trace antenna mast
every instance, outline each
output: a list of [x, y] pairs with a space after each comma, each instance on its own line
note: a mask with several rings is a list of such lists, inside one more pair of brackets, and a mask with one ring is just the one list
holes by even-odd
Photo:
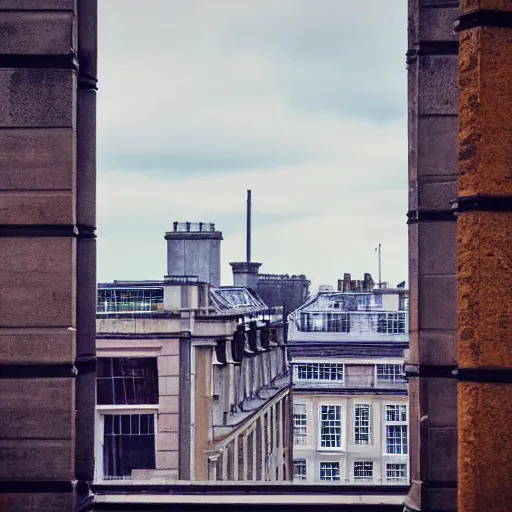
[[246, 223], [247, 221], [246, 230], [246, 262], [249, 263], [251, 262], [251, 190], [247, 190], [247, 210]]
[[379, 284], [379, 289], [382, 289], [382, 274], [381, 255], [381, 243], [379, 243], [378, 246], [377, 250], [378, 252], [378, 272], [379, 276], [378, 281], [379, 279], [378, 286]]

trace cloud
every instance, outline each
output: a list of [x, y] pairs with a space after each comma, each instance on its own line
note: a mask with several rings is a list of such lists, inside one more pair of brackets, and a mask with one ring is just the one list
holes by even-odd
[[307, 273], [316, 283], [331, 282], [347, 270], [359, 275], [376, 267], [374, 243], [382, 242], [389, 259], [383, 276], [401, 282], [407, 275], [407, 247], [405, 217], [407, 206], [407, 156], [405, 75], [406, 1], [398, 0], [389, 5], [379, 0], [362, 0], [356, 4], [338, 0], [216, 0], [146, 0], [107, 0], [100, 2], [100, 88], [98, 98], [98, 167], [99, 279], [160, 278], [165, 272], [165, 243], [162, 236], [175, 219], [213, 221], [224, 233], [224, 274], [229, 271], [228, 261], [244, 257], [245, 191], [251, 187], [254, 198], [254, 256], [264, 262], [263, 272]]

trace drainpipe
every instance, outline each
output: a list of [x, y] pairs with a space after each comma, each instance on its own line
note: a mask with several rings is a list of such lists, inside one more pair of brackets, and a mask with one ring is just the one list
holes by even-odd
[[458, 512], [510, 512], [512, 504], [512, 214], [512, 2], [508, 0], [463, 0], [461, 4], [461, 16], [458, 26], [460, 46], [459, 57], [459, 85], [460, 89], [459, 132], [458, 221], [458, 426]]

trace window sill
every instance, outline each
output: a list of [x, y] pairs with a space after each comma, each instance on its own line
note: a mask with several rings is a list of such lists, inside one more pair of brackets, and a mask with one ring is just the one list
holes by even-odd
[[99, 411], [107, 411], [111, 410], [115, 411], [136, 410], [155, 410], [155, 411], [159, 409], [159, 404], [139, 404], [135, 405], [96, 405], [96, 409]]

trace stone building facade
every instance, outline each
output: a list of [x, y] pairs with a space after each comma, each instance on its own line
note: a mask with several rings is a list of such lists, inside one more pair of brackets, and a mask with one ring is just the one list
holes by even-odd
[[154, 482], [179, 480], [206, 481], [282, 481], [291, 480], [290, 405], [290, 378], [282, 308], [269, 308], [252, 288], [213, 286], [220, 281], [219, 264], [221, 233], [214, 230], [213, 223], [174, 223], [174, 230], [166, 234], [168, 253], [168, 269], [174, 273], [160, 281], [118, 282], [99, 284], [97, 305], [96, 344], [98, 363], [95, 450], [95, 482], [127, 479]]
[[[189, 278], [180, 282], [175, 277], [159, 282], [117, 282], [100, 285], [98, 292], [97, 339], [98, 372], [97, 381], [95, 482], [127, 479], [157, 483], [179, 480], [208, 481], [285, 481], [289, 479], [290, 463], [289, 425], [290, 421], [290, 381], [281, 310], [269, 308], [246, 289], [229, 287], [215, 289]], [[139, 427], [146, 421], [149, 426]]]
[[408, 346], [407, 289], [365, 290], [353, 280], [354, 288], [340, 292], [320, 292], [289, 316], [289, 347], [293, 372], [294, 480], [312, 483], [336, 483], [344, 485], [407, 485], [409, 479], [407, 383], [403, 372], [404, 352]]
[[95, 237], [96, 217], [95, 199], [96, 175], [96, 24], [97, 8], [95, 0], [3, 0], [0, 4], [0, 198], [0, 457], [0, 508], [12, 511], [41, 510], [72, 510], [89, 500], [89, 483], [92, 478], [94, 409], [96, 261]]
[[458, 103], [457, 73], [458, 67], [458, 36], [454, 29], [459, 13], [458, 1], [437, 1], [409, 0], [408, 66], [409, 124], [409, 213], [410, 352], [406, 369], [409, 377], [411, 450], [411, 488], [406, 503], [411, 510], [432, 511], [456, 511], [457, 451], [457, 382], [451, 375], [457, 364], [457, 264], [456, 219], [452, 204], [457, 196], [457, 149]]

